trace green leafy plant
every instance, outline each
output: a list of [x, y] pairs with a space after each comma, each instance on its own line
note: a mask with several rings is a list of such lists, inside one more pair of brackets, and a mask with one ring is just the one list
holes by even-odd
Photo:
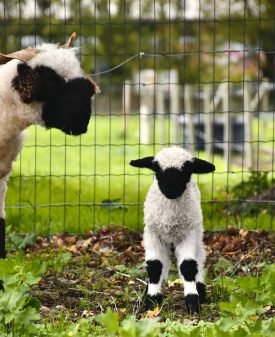
[[[256, 202], [256, 199], [258, 199], [262, 193], [266, 191], [271, 188], [274, 183], [274, 180], [270, 180], [268, 176], [268, 172], [251, 171], [251, 173], [248, 180], [244, 180], [239, 183], [233, 187], [232, 187], [231, 191], [233, 199], [239, 199], [240, 201], [232, 203], [234, 212], [241, 209], [243, 214], [249, 214], [254, 215], [265, 208], [269, 208], [268, 204], [264, 203], [264, 204]], [[248, 203], [242, 202], [246, 199], [255, 199], [255, 202], [250, 202]]]
[[44, 266], [38, 261], [27, 261], [23, 255], [20, 254], [14, 258], [10, 258], [6, 260], [0, 260], [0, 278], [3, 282], [4, 288], [0, 295], [0, 336], [35, 336], [35, 322], [40, 319], [39, 309], [41, 304], [29, 294], [30, 287], [39, 282], [41, 274], [44, 270]]
[[23, 250], [27, 247], [33, 245], [35, 242], [36, 235], [33, 233], [26, 235], [20, 235], [16, 233], [12, 230], [11, 226], [8, 226], [7, 229], [7, 236], [8, 238], [7, 245], [6, 247], [8, 252], [13, 252], [17, 250]]
[[119, 322], [119, 318], [118, 314], [113, 312], [108, 308], [106, 312], [101, 314], [96, 317], [96, 321], [100, 323], [105, 329], [106, 336], [135, 337], [158, 337], [160, 333], [160, 326], [157, 320], [141, 319], [143, 320], [136, 320], [135, 316], [130, 316], [125, 319], [121, 322]]

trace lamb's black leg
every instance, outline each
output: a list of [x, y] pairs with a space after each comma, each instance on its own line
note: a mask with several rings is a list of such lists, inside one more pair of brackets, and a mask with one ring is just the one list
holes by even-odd
[[0, 218], [0, 258], [2, 259], [6, 258], [5, 243], [5, 238], [6, 234], [5, 227], [5, 220], [4, 218]]
[[200, 311], [200, 304], [198, 291], [196, 287], [195, 279], [198, 272], [198, 266], [197, 262], [193, 259], [184, 259], [180, 265], [180, 271], [181, 273], [184, 278], [184, 283], [185, 301], [187, 309], [192, 313], [199, 313]]
[[197, 282], [196, 284], [196, 288], [199, 296], [199, 300], [200, 304], [206, 303], [206, 289], [205, 284], [201, 282]]
[[158, 260], [149, 260], [147, 261], [146, 262], [146, 268], [148, 273], [149, 281], [147, 288], [145, 302], [146, 310], [153, 310], [156, 306], [160, 306], [162, 302], [163, 298], [162, 294], [161, 293], [161, 287], [162, 279], [161, 277], [163, 269], [163, 264]]

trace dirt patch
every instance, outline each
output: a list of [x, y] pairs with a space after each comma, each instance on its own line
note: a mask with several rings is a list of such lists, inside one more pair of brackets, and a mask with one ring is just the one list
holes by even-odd
[[[136, 314], [138, 317], [144, 315], [143, 296], [146, 286], [146, 275], [143, 265], [144, 254], [141, 234], [111, 225], [97, 233], [90, 232], [83, 236], [61, 235], [55, 235], [50, 239], [38, 237], [35, 244], [26, 250], [27, 256], [43, 254], [46, 259], [50, 259], [58, 252], [70, 252], [73, 258], [58, 272], [50, 270], [44, 274], [38, 286], [32, 293], [42, 302], [41, 312], [44, 317], [54, 317], [56, 312], [69, 315], [73, 318], [92, 316], [101, 312], [109, 307], [119, 312], [121, 316], [131, 313]], [[234, 277], [243, 274], [256, 275], [263, 269], [266, 264], [275, 262], [274, 235], [263, 231], [254, 232], [229, 228], [228, 230], [219, 232], [206, 232], [204, 240], [207, 253], [206, 267], [208, 280], [221, 275]], [[186, 315], [181, 284], [171, 283], [164, 287], [165, 302], [163, 308], [172, 320]], [[211, 282], [207, 282], [207, 291], [212, 303], [212, 312], [205, 308], [204, 318], [211, 321], [216, 310], [215, 303], [226, 298], [227, 294], [220, 289], [214, 289]], [[178, 279], [175, 264], [170, 271], [170, 280]], [[221, 258], [229, 263], [220, 264]]]

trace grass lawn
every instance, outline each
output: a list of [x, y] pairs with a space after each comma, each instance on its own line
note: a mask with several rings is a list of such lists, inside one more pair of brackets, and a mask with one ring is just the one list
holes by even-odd
[[[40, 234], [52, 234], [57, 232], [84, 233], [91, 229], [97, 229], [111, 223], [126, 226], [133, 229], [141, 230], [143, 225], [143, 201], [153, 177], [149, 170], [139, 170], [129, 165], [130, 160], [154, 154], [162, 147], [159, 143], [159, 123], [157, 119], [153, 126], [156, 135], [152, 145], [139, 145], [140, 133], [140, 125], [138, 117], [134, 115], [128, 116], [127, 127], [123, 116], [114, 115], [98, 116], [93, 115], [88, 133], [83, 136], [77, 138], [65, 136], [57, 130], [46, 131], [39, 127], [32, 127], [27, 130], [24, 148], [18, 159], [14, 164], [14, 169], [9, 182], [9, 188], [7, 198], [7, 220], [9, 225], [22, 233], [33, 232]], [[246, 168], [233, 164], [232, 172], [226, 172], [224, 168], [223, 156], [214, 154], [212, 160], [216, 166], [216, 173], [194, 177], [198, 180], [201, 190], [204, 216], [206, 229], [224, 229], [229, 225], [270, 229], [273, 225], [274, 219], [266, 209], [252, 216], [247, 216], [243, 210], [233, 214], [228, 207], [232, 198], [231, 187], [243, 180], [248, 179], [249, 175]], [[255, 149], [264, 163], [269, 158], [264, 170], [272, 170], [270, 153], [274, 153], [273, 123], [259, 124], [256, 119], [254, 127], [255, 135], [260, 141], [255, 145]], [[166, 121], [166, 145], [169, 145], [169, 139], [172, 132], [170, 123]], [[205, 153], [201, 152], [196, 154], [205, 159]], [[265, 132], [258, 131], [265, 125]]]

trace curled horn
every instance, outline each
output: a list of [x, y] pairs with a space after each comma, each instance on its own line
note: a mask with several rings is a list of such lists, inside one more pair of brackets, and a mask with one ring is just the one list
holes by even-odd
[[62, 48], [67, 49], [69, 48], [76, 38], [77, 36], [75, 32], [73, 33], [72, 33], [70, 37], [65, 44], [61, 46]]
[[4, 64], [14, 59], [17, 59], [25, 63], [32, 59], [39, 51], [39, 49], [35, 48], [27, 48], [10, 54], [1, 54], [0, 52], [0, 64]]

